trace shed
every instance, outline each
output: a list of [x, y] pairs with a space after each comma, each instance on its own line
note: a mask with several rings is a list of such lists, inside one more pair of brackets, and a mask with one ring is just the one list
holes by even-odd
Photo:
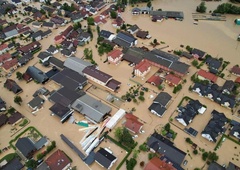
[[126, 113], [125, 110], [121, 109], [120, 108], [112, 118], [111, 116], [111, 119], [107, 122], [106, 127], [110, 129], [112, 129], [117, 123], [125, 114]]

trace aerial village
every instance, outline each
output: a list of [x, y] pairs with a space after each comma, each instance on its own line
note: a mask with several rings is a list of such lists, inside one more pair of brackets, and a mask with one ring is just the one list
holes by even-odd
[[[0, 135], [0, 169], [5, 170], [75, 170], [86, 169], [101, 170], [105, 169], [128, 170], [138, 169], [149, 170], [240, 170], [240, 110], [239, 106], [240, 74], [239, 60], [229, 60], [224, 56], [212, 56], [209, 52], [189, 44], [178, 44], [178, 48], [172, 48], [170, 44], [158, 38], [157, 27], [166, 24], [180, 24], [185, 22], [185, 12], [174, 8], [162, 9], [155, 6], [157, 0], [131, 5], [122, 0], [116, 2], [99, 0], [89, 1], [75, 0], [71, 1], [29, 0], [0, 0]], [[191, 26], [196, 28], [201, 26], [201, 21], [197, 26], [195, 21]]]

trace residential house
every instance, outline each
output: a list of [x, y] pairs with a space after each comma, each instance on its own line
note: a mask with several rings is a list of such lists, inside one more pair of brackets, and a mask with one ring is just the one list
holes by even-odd
[[207, 170], [226, 170], [226, 168], [216, 162], [211, 162], [209, 165]]
[[63, 56], [68, 57], [72, 56], [73, 53], [74, 55], [74, 52], [70, 49], [64, 48], [60, 51]]
[[24, 55], [25, 54], [31, 53], [35, 53], [37, 50], [41, 49], [42, 46], [41, 45], [38, 41], [34, 41], [36, 42], [32, 42], [26, 45], [19, 48], [18, 49], [19, 52]]
[[37, 12], [33, 13], [33, 15], [32, 15], [34, 20], [41, 21], [45, 20], [46, 18], [46, 16], [39, 11], [35, 11]]
[[208, 59], [207, 57], [205, 62], [209, 67], [209, 71], [214, 74], [217, 74], [218, 73], [218, 69], [221, 67], [222, 63], [219, 59], [210, 57], [208, 57]]
[[20, 0], [11, 0], [14, 5], [18, 5], [22, 4], [22, 1]]
[[17, 150], [18, 150], [21, 155], [27, 159], [31, 159], [36, 151], [36, 149], [33, 142], [27, 137], [21, 137], [23, 138], [19, 138], [16, 143], [15, 145]]
[[90, 80], [98, 84], [103, 86], [112, 91], [115, 91], [120, 88], [121, 83], [116, 80], [112, 78], [112, 76], [105, 73], [97, 69], [93, 66], [89, 66], [85, 68], [84, 67], [83, 71], [82, 71], [85, 76]]
[[5, 20], [1, 19], [0, 20], [0, 25], [3, 25], [1, 26], [6, 27], [8, 24], [7, 20], [3, 19]]
[[212, 116], [208, 123], [205, 127], [201, 134], [202, 136], [203, 137], [207, 139], [212, 142], [217, 142], [217, 137], [225, 132], [225, 126], [228, 120], [226, 116], [222, 113], [219, 112], [215, 110], [213, 110], [211, 114]]
[[139, 27], [135, 24], [131, 26], [127, 29], [127, 33], [128, 31], [130, 34], [134, 34], [138, 32], [139, 31]]
[[103, 24], [107, 23], [107, 19], [106, 21], [102, 16], [97, 16], [95, 17], [94, 18], [94, 24], [97, 25]]
[[153, 102], [148, 109], [152, 113], [160, 117], [162, 117], [164, 114], [170, 102], [172, 97], [167, 93], [165, 92], [160, 92], [157, 96], [153, 101]]
[[130, 113], [128, 113], [125, 115], [126, 121], [124, 125], [125, 127], [126, 128], [131, 132], [135, 134], [141, 133], [142, 127], [143, 127], [143, 123], [142, 123], [137, 119], [139, 118]]
[[71, 161], [67, 155], [62, 151], [58, 149], [57, 151], [56, 151], [45, 160], [45, 161], [48, 166], [50, 170], [65, 170], [69, 168], [70, 168], [71, 164]]
[[53, 29], [57, 26], [52, 22], [48, 22], [44, 21], [42, 25], [43, 28], [52, 29]]
[[182, 50], [181, 57], [184, 57], [188, 59], [189, 60], [193, 58], [193, 57], [189, 52], [183, 51]]
[[56, 1], [51, 4], [53, 8], [55, 8], [60, 9], [62, 5], [62, 4], [57, 1]]
[[197, 75], [200, 80], [208, 80], [209, 82], [216, 83], [218, 77], [215, 75], [211, 73], [204, 70], [200, 69], [197, 74]]
[[239, 141], [240, 139], [240, 123], [236, 121], [232, 120], [230, 123], [231, 127], [230, 133], [229, 134], [234, 137], [238, 139]]
[[50, 45], [48, 49], [46, 49], [47, 52], [51, 54], [55, 54], [59, 52], [59, 51], [55, 46], [51, 45]]
[[132, 11], [131, 11], [133, 15], [137, 15], [141, 14], [141, 9], [136, 7], [137, 8], [133, 8]]
[[33, 60], [33, 54], [32, 53], [28, 53], [28, 54], [21, 56], [18, 60], [18, 64], [20, 67], [26, 65], [32, 58]]
[[100, 148], [96, 153], [94, 159], [95, 157], [95, 160], [98, 164], [104, 168], [109, 169], [110, 169], [117, 160], [117, 156], [116, 158], [112, 153], [110, 153], [109, 149]]
[[148, 32], [149, 31], [144, 31], [141, 30], [137, 31], [136, 35], [138, 38], [145, 39], [149, 39], [151, 37]]
[[103, 37], [103, 38], [108, 40], [111, 41], [116, 37], [112, 32], [105, 30], [101, 30], [99, 36]]
[[148, 73], [150, 72], [151, 66], [149, 62], [145, 60], [142, 60], [141, 62], [137, 64], [134, 68], [134, 73], [136, 76], [144, 78], [147, 74]]
[[49, 79], [46, 75], [46, 74], [36, 67], [34, 66], [29, 66], [26, 71], [25, 73], [26, 73], [33, 79], [37, 82], [43, 84], [45, 84]]
[[0, 114], [0, 127], [1, 127], [7, 123], [8, 122], [8, 118], [6, 114]]
[[54, 57], [49, 53], [44, 51], [42, 52], [40, 52], [37, 57], [38, 57], [41, 62], [43, 63], [49, 60], [50, 57]]
[[172, 86], [176, 86], [175, 87], [180, 84], [182, 80], [180, 80], [182, 79], [178, 77], [173, 74], [169, 73], [171, 74], [167, 74], [165, 77], [165, 81], [168, 85]]
[[72, 90], [79, 90], [83, 89], [84, 86], [87, 85], [88, 82], [86, 77], [82, 75], [77, 72], [67, 68], [64, 69], [58, 73], [54, 75], [51, 79], [52, 80], [59, 85], [63, 87], [65, 87]]
[[128, 33], [124, 32], [119, 32], [116, 37], [117, 38], [113, 39], [113, 42], [120, 46], [121, 47], [131, 47], [137, 45], [137, 39], [132, 35]]
[[149, 161], [146, 165], [144, 169], [145, 170], [179, 170], [181, 169], [176, 169], [173, 165], [172, 163], [169, 163], [164, 160], [161, 160], [161, 159], [157, 157], [153, 157], [153, 158], [149, 160]]
[[5, 39], [4, 37], [5, 40], [18, 36], [18, 32], [16, 28], [17, 25], [15, 24], [13, 25], [11, 25], [6, 27], [2, 29], [2, 32], [4, 33]]
[[0, 47], [0, 55], [8, 51], [9, 49], [7, 44], [1, 44]]
[[7, 53], [0, 55], [0, 66], [1, 66], [6, 62], [12, 60], [12, 57], [10, 53]]
[[73, 30], [73, 26], [71, 25], [69, 26], [60, 34], [64, 36], [64, 38], [67, 38]]
[[224, 93], [231, 94], [233, 89], [234, 89], [235, 85], [234, 81], [230, 80], [226, 80], [222, 87], [222, 92]]
[[240, 76], [240, 67], [238, 65], [234, 65], [236, 66], [233, 66], [230, 70], [231, 73], [237, 76]]
[[13, 126], [17, 125], [19, 123], [23, 120], [24, 117], [20, 112], [16, 111], [15, 112], [11, 114], [11, 115], [8, 119], [8, 124], [12, 125]]
[[84, 60], [74, 56], [72, 57], [70, 57], [65, 60], [64, 65], [66, 67], [82, 75], [83, 75], [83, 72], [82, 72], [86, 67], [94, 65], [90, 63], [91, 62], [85, 61]]
[[82, 32], [77, 38], [79, 42], [79, 46], [81, 42], [85, 44], [91, 40], [91, 36], [90, 33], [86, 32]]
[[45, 38], [52, 34], [52, 30], [48, 29], [49, 30], [44, 31], [42, 35], [42, 38]]
[[89, 119], [99, 123], [100, 122], [110, 113], [112, 109], [107, 105], [96, 99], [87, 94], [85, 94], [81, 96], [71, 105], [72, 108], [88, 118]]
[[59, 117], [60, 118], [60, 122], [63, 123], [73, 114], [74, 110], [70, 109], [68, 108], [70, 107], [66, 107], [58, 103], [56, 103], [51, 107], [48, 109], [51, 111], [52, 115], [55, 115]]
[[57, 26], [62, 26], [66, 25], [68, 21], [66, 19], [62, 18], [57, 15], [53, 16], [50, 20], [52, 22]]
[[83, 14], [82, 16], [81, 12], [74, 12], [76, 13], [72, 13], [71, 17], [71, 21], [74, 23], [77, 23], [83, 21]]
[[9, 61], [6, 61], [2, 66], [3, 70], [7, 73], [9, 73], [16, 70], [18, 66], [18, 59], [16, 58], [13, 59]]
[[[41, 9], [43, 9], [49, 16], [57, 14], [57, 10], [48, 6], [43, 5], [41, 6]], [[42, 0], [43, 2], [46, 2], [44, 0]], [[41, 0], [40, 0], [41, 1]]]
[[206, 54], [207, 53], [203, 51], [195, 48], [191, 51], [191, 55], [192, 54], [194, 58], [196, 58], [200, 60], [203, 60], [205, 58]]
[[32, 22], [32, 26], [35, 28], [40, 28], [42, 26], [42, 22], [34, 21], [36, 22]]
[[13, 80], [11, 79], [7, 79], [4, 84], [4, 87], [8, 89], [8, 90], [13, 92], [14, 94], [18, 94], [22, 92], [23, 91], [21, 87]]
[[43, 104], [45, 101], [45, 100], [38, 96], [34, 97], [29, 103], [28, 101], [28, 106], [34, 111], [35, 111], [41, 108]]
[[95, 9], [97, 11], [99, 11], [107, 5], [104, 1], [91, 1], [90, 3], [91, 7]]
[[182, 20], [184, 19], [184, 15], [183, 12], [179, 11], [156, 11], [150, 10], [149, 13], [150, 16], [157, 16], [162, 17], [168, 19], [168, 18], [172, 18], [178, 20]]
[[6, 102], [2, 100], [1, 96], [0, 99], [0, 112], [2, 112], [6, 111]]
[[12, 169], [16, 170], [20, 170], [24, 168], [24, 166], [19, 159], [20, 158], [15, 157], [15, 158], [8, 162], [6, 162], [8, 163], [0, 168], [3, 170], [14, 170]]
[[111, 9], [109, 8], [100, 13], [100, 16], [104, 18], [108, 18], [110, 14]]
[[179, 149], [175, 146], [174, 147], [174, 143], [155, 132], [150, 136], [150, 137], [147, 142], [147, 144], [150, 149], [150, 151], [155, 152], [153, 153], [158, 153], [165, 156], [169, 159], [169, 161], [173, 163], [174, 162], [175, 164], [180, 166], [182, 163], [186, 155], [186, 153]]
[[41, 30], [39, 30], [35, 32], [31, 35], [32, 40], [39, 41], [43, 38], [42, 37], [43, 31]]
[[59, 44], [63, 42], [65, 38], [63, 35], [58, 35], [54, 37], [54, 40], [55, 44]]
[[153, 85], [158, 87], [158, 86], [162, 84], [163, 81], [160, 76], [156, 75], [154, 75], [150, 77], [147, 81], [147, 83], [149, 83]]
[[60, 69], [64, 69], [64, 62], [63, 61], [58, 59], [59, 58], [54, 57], [50, 57], [52, 58], [48, 58], [50, 59], [46, 62], [49, 62], [49, 64], [56, 67]]
[[119, 15], [116, 19], [114, 19], [113, 23], [112, 21], [112, 26], [118, 29], [120, 29], [125, 22]]
[[240, 168], [240, 166], [235, 164], [231, 162], [229, 162], [227, 169], [228, 170], [239, 170]]
[[179, 114], [175, 117], [176, 120], [184, 126], [187, 126], [192, 122], [196, 115], [201, 114], [202, 114], [206, 111], [206, 107], [205, 107], [197, 100], [190, 100], [187, 104], [186, 106], [182, 107], [183, 106], [178, 107], [178, 110], [177, 108]]
[[237, 77], [234, 82], [240, 84], [240, 77]]
[[108, 63], [109, 62], [114, 64], [118, 64], [122, 59], [123, 54], [119, 49], [115, 49], [113, 50], [107, 54]]

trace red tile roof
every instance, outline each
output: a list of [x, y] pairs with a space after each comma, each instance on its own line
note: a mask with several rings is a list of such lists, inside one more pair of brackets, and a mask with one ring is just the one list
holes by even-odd
[[65, 38], [64, 37], [63, 35], [57, 35], [56, 37], [55, 35], [54, 41], [58, 41]]
[[240, 83], [240, 77], [236, 78], [235, 82], [238, 83]]
[[176, 168], [172, 166], [173, 165], [166, 162], [165, 161], [160, 159], [161, 158], [155, 157], [153, 158], [149, 161], [144, 169], [145, 170], [177, 170]]
[[117, 57], [121, 57], [119, 56], [123, 54], [120, 50], [116, 49], [114, 50], [112, 50], [112, 51], [108, 53], [108, 56], [114, 59], [119, 58]]
[[145, 60], [142, 60], [140, 63], [135, 66], [135, 70], [138, 70], [143, 73], [143, 72], [148, 70], [151, 66], [151, 64]]
[[17, 58], [15, 58], [11, 60], [4, 63], [2, 66], [5, 70], [7, 70], [13, 67], [14, 65], [15, 67], [18, 63], [18, 62]]
[[167, 81], [174, 85], [178, 85], [181, 81], [181, 78], [178, 77], [172, 74], [167, 74], [169, 75], [165, 76], [166, 81]]
[[240, 75], [240, 67], [236, 65], [233, 67], [232, 66], [231, 72], [235, 74]]
[[7, 44], [4, 44], [0, 45], [0, 51], [4, 50], [4, 49], [8, 48], [8, 45]]
[[67, 37], [68, 34], [73, 30], [73, 26], [70, 25], [70, 26], [65, 29], [62, 33], [63, 36]]
[[150, 77], [147, 81], [149, 83], [153, 83], [157, 86], [158, 86], [164, 81], [158, 76], [154, 75]]
[[134, 132], [135, 133], [139, 133], [140, 130], [143, 125], [143, 123], [139, 122], [137, 117], [129, 113], [128, 112], [125, 116], [126, 118], [125, 127], [130, 130]]
[[41, 45], [38, 41], [34, 41], [36, 42], [33, 42], [19, 48], [18, 50], [24, 53], [32, 52], [31, 51], [31, 50], [37, 47], [40, 47]]
[[1, 63], [13, 57], [11, 55], [10, 53], [6, 53], [1, 55], [0, 56], [0, 63]]
[[69, 159], [63, 151], [59, 150], [57, 150], [57, 151], [52, 154], [52, 155], [47, 158], [45, 162], [46, 162], [46, 163], [49, 167], [52, 170], [61, 170], [65, 168], [69, 163], [70, 165], [70, 161]]
[[215, 83], [217, 80], [217, 76], [211, 73], [201, 69], [201, 70], [198, 71], [198, 75], [205, 78], [205, 79], [210, 80], [210, 81]]
[[103, 23], [103, 24], [107, 22], [105, 19], [100, 16], [96, 16], [94, 19], [94, 22], [98, 24], [99, 23]]

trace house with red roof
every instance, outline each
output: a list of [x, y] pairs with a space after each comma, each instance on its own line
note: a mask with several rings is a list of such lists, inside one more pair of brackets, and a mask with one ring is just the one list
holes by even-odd
[[100, 16], [104, 18], [108, 18], [111, 10], [109, 7], [108, 9], [107, 9], [100, 13]]
[[139, 77], [144, 77], [149, 71], [150, 73], [151, 65], [147, 60], [142, 60], [140, 63], [135, 66], [134, 70], [134, 74]]
[[9, 49], [7, 44], [3, 44], [1, 45], [0, 46], [0, 55], [8, 51], [6, 50], [10, 50]]
[[54, 40], [55, 44], [59, 44], [63, 42], [65, 39], [63, 35], [58, 35], [54, 37]]
[[165, 82], [171, 86], [176, 86], [180, 84], [181, 82], [181, 78], [178, 77], [172, 74], [169, 74], [165, 76]]
[[3, 70], [7, 73], [9, 73], [9, 72], [17, 69], [18, 65], [18, 60], [19, 59], [15, 58], [11, 60], [6, 62], [2, 65]]
[[7, 53], [0, 55], [0, 66], [1, 66], [6, 62], [12, 60], [12, 57], [10, 53]]
[[231, 73], [237, 76], [240, 76], [240, 67], [237, 65], [236, 65], [232, 67], [230, 71]]
[[121, 60], [123, 56], [122, 50], [121, 52], [119, 49], [115, 49], [113, 50], [112, 51], [108, 53], [107, 58], [108, 58], [108, 62], [115, 64], [118, 64]]
[[71, 162], [67, 156], [64, 152], [58, 149], [57, 151], [56, 151], [50, 156], [45, 160], [47, 161], [45, 161], [48, 166], [50, 170], [65, 170], [71, 167]]
[[144, 169], [145, 170], [177, 170], [173, 165], [172, 163], [168, 162], [167, 163], [164, 159], [162, 160], [158, 157], [153, 157], [147, 164]]
[[235, 83], [239, 83], [240, 85], [240, 77], [237, 77], [235, 81]]
[[36, 42], [33, 42], [19, 48], [18, 49], [19, 52], [23, 54], [33, 53], [35, 51], [39, 49], [41, 49], [42, 46], [41, 45], [38, 41], [34, 41]]
[[114, 21], [113, 19], [112, 26], [119, 29], [120, 27], [121, 29], [121, 27], [125, 22], [121, 17], [117, 17]]
[[129, 131], [135, 134], [136, 134], [140, 133], [143, 126], [143, 123], [142, 123], [138, 121], [138, 117], [134, 116], [133, 114], [127, 113], [125, 116], [126, 119], [125, 126]]
[[94, 24], [96, 25], [105, 24], [107, 21], [101, 16], [96, 16], [94, 19]]
[[199, 79], [202, 80], [207, 80], [214, 83], [216, 82], [218, 77], [216, 75], [201, 69], [200, 69], [197, 74]]
[[158, 86], [162, 84], [163, 80], [159, 77], [161, 76], [155, 75], [151, 76], [147, 81], [147, 83], [149, 83], [153, 85], [158, 87]]

